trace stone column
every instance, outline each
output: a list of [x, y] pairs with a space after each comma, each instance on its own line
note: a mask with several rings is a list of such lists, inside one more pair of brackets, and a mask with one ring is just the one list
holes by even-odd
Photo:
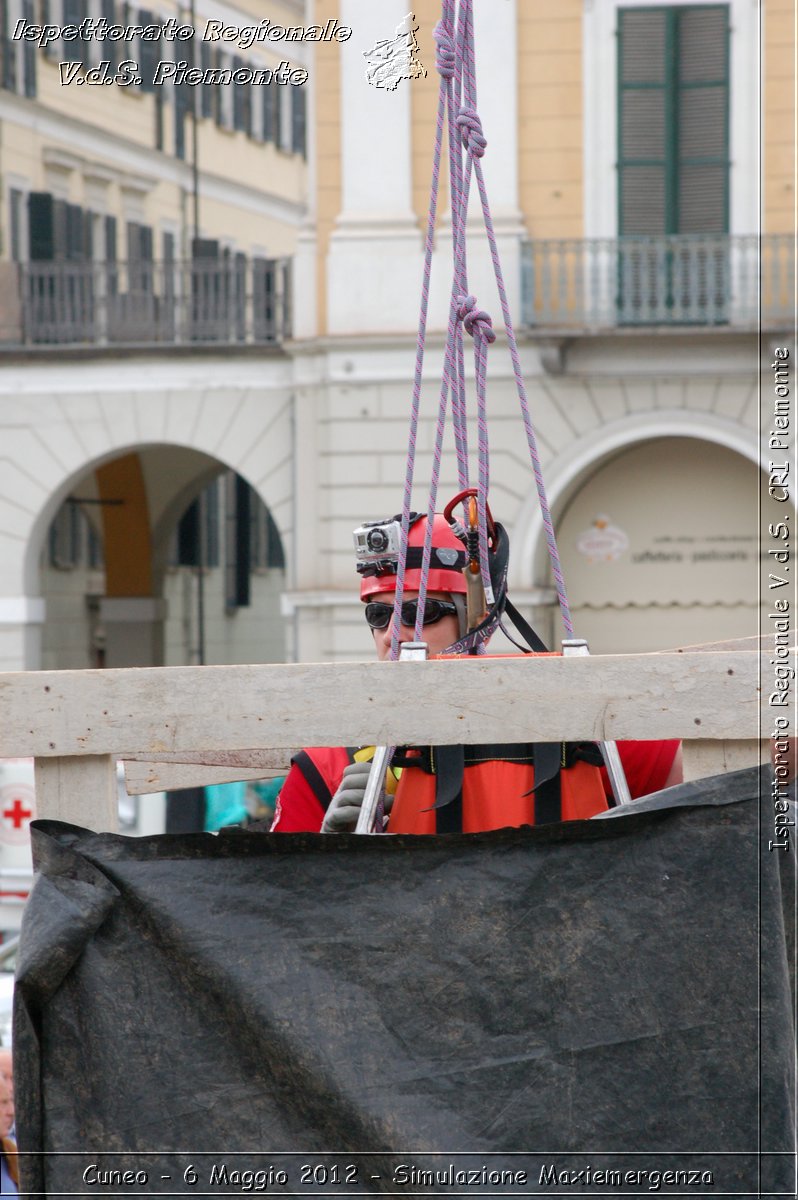
[[341, 169], [342, 207], [331, 239], [328, 263], [328, 330], [331, 334], [411, 331], [417, 323], [421, 239], [411, 202], [410, 80], [402, 80], [393, 90], [367, 82], [365, 53], [379, 40], [392, 39], [407, 13], [406, 0], [341, 0], [341, 22], [354, 30], [351, 38], [341, 46]]

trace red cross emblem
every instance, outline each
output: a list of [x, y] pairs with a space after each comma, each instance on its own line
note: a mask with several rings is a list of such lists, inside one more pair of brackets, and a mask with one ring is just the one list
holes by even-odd
[[36, 818], [34, 788], [23, 782], [14, 782], [0, 787], [0, 843], [22, 846], [29, 841], [29, 822]]
[[14, 829], [20, 829], [24, 821], [30, 819], [33, 815], [31, 810], [24, 807], [19, 798], [15, 798], [11, 808], [3, 810], [3, 817], [10, 820], [12, 822]]

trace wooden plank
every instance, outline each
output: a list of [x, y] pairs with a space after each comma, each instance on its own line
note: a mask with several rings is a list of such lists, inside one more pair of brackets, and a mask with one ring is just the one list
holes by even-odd
[[276, 777], [286, 774], [289, 768], [289, 758], [286, 753], [284, 768], [280, 769], [210, 766], [202, 764], [124, 761], [126, 791], [130, 795], [139, 795], [159, 791], [166, 791], [243, 781], [254, 781]]
[[[676, 648], [668, 651], [657, 651], [654, 653], [679, 653], [677, 654], [704, 652], [733, 651], [756, 651], [767, 652], [773, 645], [773, 633], [757, 635], [744, 638], [731, 639]], [[796, 643], [796, 631], [792, 631], [791, 644], [794, 649]]]
[[743, 769], [770, 760], [770, 743], [766, 740], [702, 740], [684, 741], [682, 749], [684, 778], [685, 782]]
[[[770, 721], [766, 695], [760, 699], [758, 654], [732, 651], [587, 657], [472, 658], [400, 663], [360, 663], [185, 667], [87, 671], [24, 672], [0, 675], [0, 757], [24, 756], [49, 757], [114, 753], [123, 758], [144, 754], [155, 761], [161, 755], [204, 747], [207, 751], [323, 745], [544, 741], [566, 739], [749, 738], [757, 734], [760, 708]], [[768, 657], [762, 658], [762, 679], [768, 681]]]
[[[262, 769], [260, 777], [282, 773], [286, 770], [291, 757], [296, 753], [298, 749], [286, 749], [250, 748], [236, 751], [218, 750], [185, 750], [158, 755], [158, 764], [192, 764], [228, 768]], [[150, 756], [140, 753], [128, 756], [127, 762], [145, 763], [151, 761]]]
[[34, 762], [37, 818], [67, 821], [100, 832], [118, 830], [118, 792], [115, 759], [110, 755], [84, 755], [80, 757], [37, 757]]
[[131, 795], [232, 782], [273, 778], [287, 773], [292, 755], [297, 752], [294, 748], [280, 749], [251, 749], [231, 751], [186, 751], [163, 754], [156, 763], [143, 754], [133, 756], [124, 762], [126, 790]]

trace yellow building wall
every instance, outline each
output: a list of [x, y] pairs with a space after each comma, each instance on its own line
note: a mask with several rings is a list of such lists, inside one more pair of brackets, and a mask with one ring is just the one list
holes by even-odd
[[[315, 48], [315, 110], [311, 118], [315, 121], [316, 151], [317, 305], [317, 322], [319, 334], [323, 336], [327, 331], [326, 281], [326, 261], [330, 236], [341, 207], [341, 144], [340, 121], [341, 104], [340, 83], [341, 58], [339, 43], [332, 41], [318, 43]], [[340, 19], [339, 0], [316, 0], [314, 16], [315, 23], [323, 25], [328, 19]]]
[[[24, 120], [14, 120], [14, 107], [7, 108], [0, 123], [0, 174], [25, 180], [31, 191], [49, 190], [94, 212], [112, 214], [118, 218], [118, 257], [126, 258], [124, 222], [131, 219], [154, 227], [154, 258], [161, 257], [160, 231], [165, 225], [178, 233], [176, 255], [188, 255], [193, 231], [191, 117], [185, 119], [186, 159], [179, 160], [174, 156], [175, 96], [163, 93], [163, 149], [156, 149], [156, 95], [118, 86], [61, 85], [57, 63], [36, 50], [37, 96], [21, 102], [28, 107]], [[198, 121], [198, 158], [200, 170], [200, 232], [203, 237], [221, 239], [246, 252], [256, 247], [278, 255], [292, 253], [299, 221], [265, 216], [252, 198], [259, 193], [300, 206], [305, 203], [307, 166], [302, 156], [218, 126], [212, 117]], [[295, 5], [241, 0], [227, 21], [239, 28], [268, 17], [272, 23], [293, 26], [305, 24]], [[275, 68], [283, 59], [297, 64], [295, 42], [259, 42], [244, 51], [234, 42], [213, 43], [225, 53], [242, 57], [250, 66]], [[191, 42], [162, 42], [161, 58], [191, 61]], [[243, 186], [249, 194], [241, 203], [231, 188], [225, 202], [207, 196], [208, 184], [217, 188], [228, 182]], [[158, 4], [157, 18], [175, 17], [181, 24], [187, 24], [186, 5]], [[7, 204], [1, 205], [3, 255], [7, 257], [9, 240]], [[117, 58], [138, 58], [137, 45], [117, 42]], [[64, 58], [77, 58], [77, 42], [64, 44]], [[252, 85], [252, 104], [262, 103], [262, 86]], [[280, 87], [284, 104], [290, 103], [291, 85]], [[124, 189], [126, 175], [136, 177], [134, 191]], [[205, 15], [196, 18], [198, 36], [205, 30]], [[57, 132], [47, 129], [48, 118], [58, 121]]]
[[[426, 69], [426, 76], [414, 79], [411, 86], [412, 156], [412, 203], [421, 228], [426, 231], [428, 217], [440, 80], [435, 64], [436, 53], [433, 30], [441, 15], [440, 0], [417, 0], [413, 9], [419, 24], [417, 35], [420, 61]], [[449, 198], [447, 167], [447, 141], [444, 133], [438, 204], [438, 218], [448, 210]]]
[[520, 206], [529, 235], [536, 238], [582, 237], [583, 232], [583, 102], [582, 79], [582, 0], [563, 0], [554, 7], [546, 0], [521, 0], [518, 6], [518, 58], [519, 182]]
[[763, 136], [763, 233], [794, 233], [795, 217], [795, 121], [795, 68], [796, 12], [793, 0], [765, 0], [763, 28], [763, 70], [762, 74], [764, 127]]

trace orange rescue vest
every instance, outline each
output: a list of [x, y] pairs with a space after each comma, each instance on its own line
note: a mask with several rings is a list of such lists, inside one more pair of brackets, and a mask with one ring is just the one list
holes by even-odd
[[[401, 760], [402, 770], [388, 824], [388, 833], [432, 834], [446, 832], [472, 832], [589, 818], [609, 807], [598, 765], [599, 755], [596, 747], [585, 745], [540, 746], [510, 744], [491, 746], [437, 747], [409, 751]], [[545, 781], [535, 790], [534, 755], [542, 762], [544, 748], [550, 752]], [[551, 771], [551, 751], [557, 752], [556, 769]], [[441, 780], [446, 779], [445, 795], [441, 797]]]

